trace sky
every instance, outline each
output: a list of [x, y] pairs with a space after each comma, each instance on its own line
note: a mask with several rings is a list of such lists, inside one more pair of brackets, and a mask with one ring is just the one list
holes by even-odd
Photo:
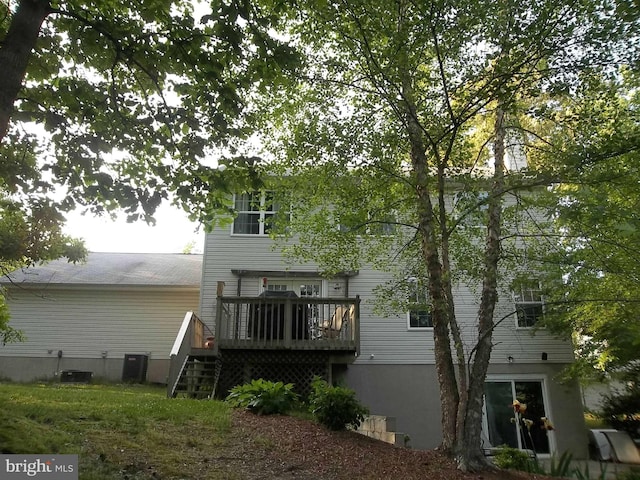
[[156, 215], [156, 226], [150, 226], [143, 222], [127, 223], [124, 216], [114, 221], [107, 218], [97, 218], [88, 214], [84, 215], [74, 212], [67, 215], [65, 233], [74, 237], [83, 238], [87, 249], [92, 252], [158, 253], [182, 253], [190, 243], [194, 242], [192, 253], [202, 253], [204, 238], [203, 230], [196, 232], [197, 225], [189, 221], [185, 212], [169, 205], [162, 205]]

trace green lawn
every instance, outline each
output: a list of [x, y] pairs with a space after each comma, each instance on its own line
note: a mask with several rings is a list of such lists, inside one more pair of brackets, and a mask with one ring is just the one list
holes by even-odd
[[[198, 475], [196, 469], [208, 452], [225, 443], [231, 424], [230, 408], [223, 402], [181, 399], [167, 399], [165, 388], [133, 385], [114, 385], [22, 384], [0, 383], [0, 449], [1, 453], [32, 454], [44, 453], [79, 454], [80, 480], [111, 479], [175, 478], [196, 479]], [[219, 471], [219, 478], [233, 478], [231, 472]]]

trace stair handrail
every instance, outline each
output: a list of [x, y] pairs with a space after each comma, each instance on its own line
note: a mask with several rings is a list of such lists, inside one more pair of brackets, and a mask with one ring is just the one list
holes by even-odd
[[175, 390], [185, 363], [190, 353], [193, 346], [194, 338], [194, 334], [198, 325], [205, 325], [192, 310], [186, 313], [170, 353], [170, 363], [169, 374], [167, 382], [167, 397], [172, 398], [175, 394]]

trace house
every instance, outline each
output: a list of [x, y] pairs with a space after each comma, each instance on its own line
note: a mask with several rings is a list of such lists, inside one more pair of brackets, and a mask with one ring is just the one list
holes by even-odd
[[[313, 263], [290, 265], [267, 234], [265, 217], [272, 212], [253, 210], [239, 213], [234, 222], [207, 233], [203, 255], [132, 254], [92, 253], [83, 265], [68, 264], [63, 260], [15, 272], [1, 281], [7, 291], [13, 326], [26, 332], [27, 342], [0, 347], [0, 376], [21, 381], [52, 377], [77, 370], [113, 380], [121, 380], [129, 360], [146, 359], [146, 381], [167, 383], [168, 396], [186, 395], [194, 397], [224, 396], [230, 387], [256, 377], [291, 382], [304, 394], [315, 375], [352, 388], [371, 413], [395, 418], [395, 430], [404, 434], [413, 448], [435, 448], [441, 441], [439, 388], [436, 374], [431, 323], [428, 312], [419, 309], [382, 315], [374, 309], [374, 288], [386, 280], [383, 273], [368, 267], [324, 277]], [[525, 449], [531, 439], [540, 455], [569, 451], [577, 458], [587, 457], [587, 440], [579, 385], [556, 382], [557, 374], [573, 360], [571, 344], [533, 327], [543, 310], [543, 300], [534, 284], [522, 284], [512, 297], [501, 298], [495, 316], [499, 321], [494, 333], [494, 345], [487, 381], [483, 423], [485, 447], [507, 444]], [[456, 314], [467, 338], [472, 339], [477, 306], [475, 294], [464, 285], [456, 289]], [[512, 402], [517, 399], [528, 404], [527, 414], [537, 421], [544, 416], [554, 424], [554, 431], [532, 428], [530, 437], [519, 435], [513, 422]]]
[[[326, 277], [311, 263], [290, 265], [268, 235], [266, 218], [274, 212], [253, 209], [239, 213], [231, 225], [216, 228], [205, 237], [200, 317], [186, 320], [172, 353], [172, 371], [168, 387], [171, 396], [187, 391], [196, 394], [198, 382], [207, 377], [202, 395], [223, 395], [229, 387], [259, 377], [296, 383], [303, 390], [314, 374], [351, 387], [372, 413], [395, 417], [396, 430], [410, 438], [410, 445], [417, 448], [435, 448], [441, 441], [439, 389], [435, 365], [432, 328], [428, 315], [419, 310], [382, 316], [374, 310], [374, 288], [385, 280], [380, 272], [366, 268]], [[544, 330], [532, 328], [543, 309], [543, 301], [537, 286], [523, 284], [513, 297], [500, 299], [495, 316], [499, 321], [494, 333], [494, 347], [487, 380], [483, 423], [485, 447], [504, 445], [527, 448], [530, 440], [535, 442], [537, 453], [550, 455], [570, 450], [576, 459], [587, 457], [587, 440], [579, 385], [559, 383], [555, 378], [574, 359], [570, 342], [556, 338]], [[476, 298], [467, 287], [459, 286], [456, 291], [457, 305], [456, 315], [471, 343], [477, 311]], [[512, 403], [517, 399], [528, 404], [527, 413], [536, 421], [528, 436], [516, 430]], [[204, 346], [200, 332], [195, 343], [189, 329], [202, 330], [204, 325], [215, 331], [215, 337]], [[323, 332], [340, 312], [350, 311], [332, 333]], [[299, 315], [306, 315], [304, 323], [310, 330], [300, 331]], [[543, 416], [554, 424], [553, 430], [544, 429]]]
[[25, 334], [26, 341], [0, 346], [0, 377], [18, 381], [55, 378], [86, 379], [86, 374], [109, 380], [127, 379], [163, 383], [167, 380], [169, 365], [168, 355], [185, 312], [198, 309], [202, 264], [202, 255], [109, 253], [90, 253], [85, 263], [72, 264], [63, 259], [14, 271], [0, 279], [0, 285], [4, 288], [11, 315], [11, 325]]

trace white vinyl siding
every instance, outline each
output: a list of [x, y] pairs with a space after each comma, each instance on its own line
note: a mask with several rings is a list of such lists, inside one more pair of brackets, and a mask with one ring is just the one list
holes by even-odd
[[107, 358], [123, 358], [124, 354], [149, 354], [151, 359], [167, 359], [185, 314], [188, 310], [197, 311], [198, 303], [198, 291], [194, 289], [169, 289], [156, 287], [117, 289], [87, 287], [71, 289], [61, 289], [49, 287], [26, 289], [10, 288], [9, 301], [12, 327], [24, 331], [26, 342], [8, 344], [2, 348], [2, 356], [39, 357], [55, 357], [60, 349], [64, 358], [102, 358], [102, 352], [107, 352]]
[[[357, 363], [372, 364], [431, 364], [435, 362], [433, 350], [433, 329], [408, 329], [406, 310], [384, 318], [373, 311], [374, 289], [386, 280], [385, 274], [363, 267], [356, 275], [348, 279], [349, 297], [360, 296], [360, 333], [361, 349]], [[263, 236], [232, 236], [229, 227], [215, 229], [212, 233], [207, 234], [205, 242], [201, 307], [201, 318], [213, 328], [215, 321], [216, 287], [219, 280], [225, 282], [225, 295], [237, 295], [238, 278], [231, 270], [245, 270], [316, 272], [318, 268], [314, 264], [294, 265], [287, 263], [273, 247], [273, 240]], [[510, 313], [495, 329], [492, 363], [508, 363], [507, 356], [512, 356], [516, 363], [541, 363], [542, 352], [547, 353], [548, 363], [566, 363], [574, 361], [570, 342], [561, 341], [546, 332], [515, 328], [515, 314], [512, 296], [506, 294], [501, 296], [495, 315], [496, 321]], [[464, 335], [464, 347], [470, 352], [477, 338], [477, 294], [462, 286], [455, 293], [456, 315]], [[244, 276], [241, 281], [242, 288], [241, 295], [256, 296], [261, 292], [259, 279]], [[326, 295], [332, 297], [344, 296], [344, 278], [326, 280]]]
[[[203, 265], [203, 281], [201, 291], [200, 315], [202, 320], [213, 328], [215, 324], [215, 311], [217, 282], [225, 282], [224, 295], [233, 296], [237, 295], [238, 276], [233, 274], [231, 270], [256, 270], [284, 272], [288, 270], [314, 272], [318, 269], [313, 265], [303, 265], [292, 268], [272, 248], [273, 240], [265, 236], [231, 236], [230, 227], [215, 229], [212, 233], [206, 234]], [[262, 290], [258, 277], [243, 277], [241, 281], [242, 290], [240, 294], [244, 296], [257, 296]], [[331, 287], [328, 296], [332, 296], [334, 291]], [[338, 292], [336, 296], [343, 295]]]

